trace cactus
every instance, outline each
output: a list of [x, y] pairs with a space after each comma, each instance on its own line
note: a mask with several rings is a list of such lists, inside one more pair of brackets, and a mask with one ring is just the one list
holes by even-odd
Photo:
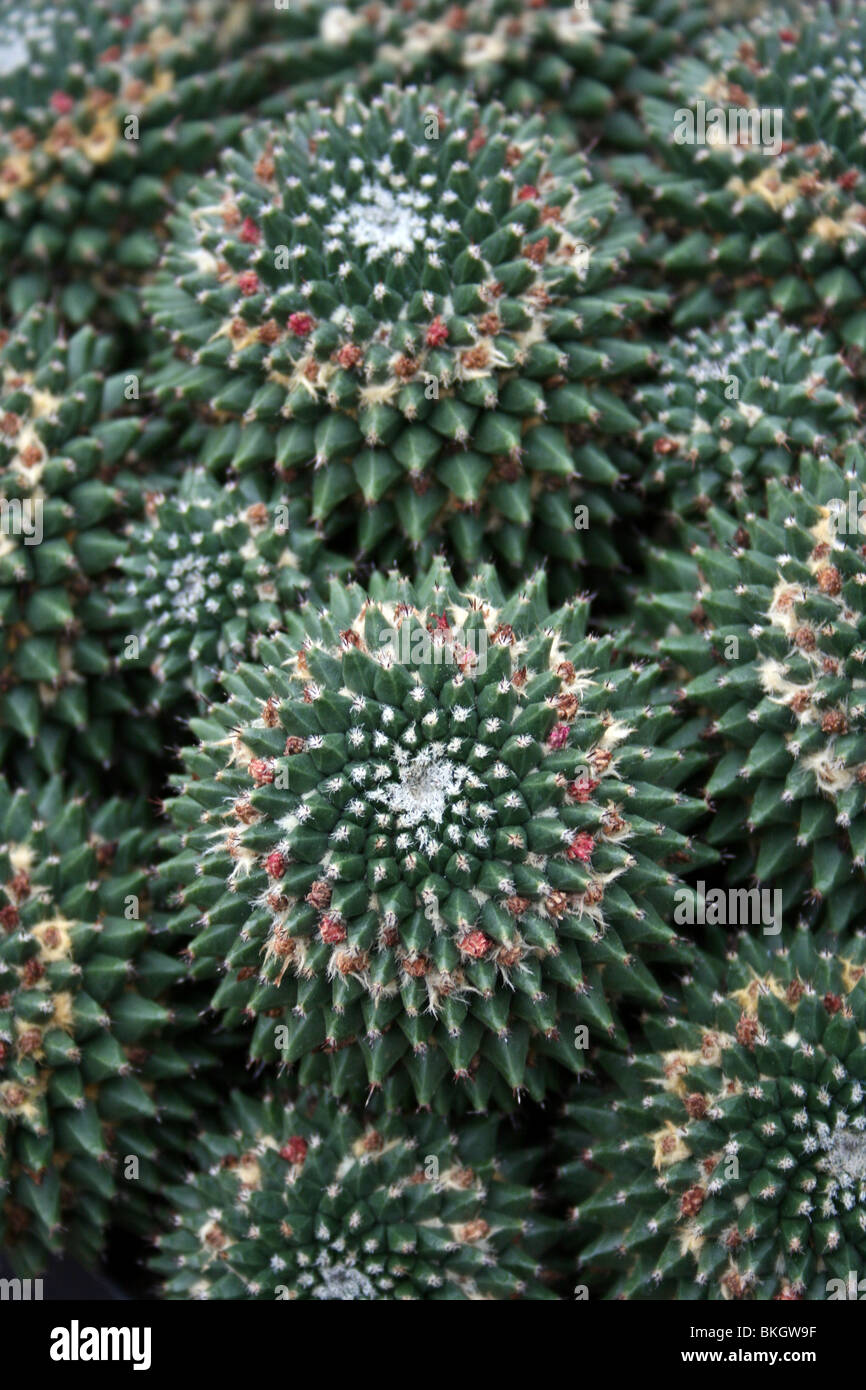
[[562, 1069], [584, 1069], [578, 1025], [623, 1039], [612, 1002], [620, 995], [661, 1007], [662, 991], [645, 962], [687, 959], [669, 923], [681, 864], [709, 862], [686, 836], [704, 805], [677, 790], [703, 762], [655, 669], [616, 662], [612, 640], [585, 637], [586, 604], [578, 600], [549, 615], [541, 576], [506, 604], [491, 573], [480, 574], [464, 594], [440, 564], [416, 591], [405, 581], [374, 575], [368, 591], [333, 583], [324, 613], [306, 605], [286, 618], [287, 635], [259, 641], [258, 664], [243, 665], [224, 683], [231, 698], [191, 723], [200, 745], [185, 751], [185, 778], [168, 804], [179, 834], [161, 875], [179, 889], [175, 930], [195, 933], [188, 949], [196, 979], [227, 969], [212, 1002], [230, 1027], [253, 1018], [252, 1057], [311, 1067], [330, 1055], [330, 1084], [338, 1096], [381, 1085], [395, 1069], [408, 1072], [419, 1104], [428, 1105], [448, 1075], [478, 1108], [511, 1102], [512, 1090], [540, 1098]]
[[614, 1088], [569, 1103], [559, 1137], [563, 1161], [556, 1183], [579, 1235], [581, 1266], [592, 1289], [612, 1298], [821, 1300], [835, 1294], [866, 1258], [866, 953], [862, 933], [824, 943], [807, 930], [795, 931], [780, 949], [741, 934], [724, 958], [703, 950], [681, 991], [685, 1017], [646, 1018], [632, 1058], [603, 1058]]
[[672, 338], [659, 349], [658, 380], [636, 387], [633, 398], [641, 409], [640, 452], [646, 463], [640, 478], [649, 494], [661, 489], [678, 515], [703, 515], [713, 502], [738, 515], [760, 503], [765, 479], [796, 477], [802, 454], [842, 456], [845, 439], [855, 436], [857, 417], [850, 372], [825, 335], [816, 330], [803, 334], [772, 313], [750, 327], [739, 314], [732, 314], [712, 334], [694, 328], [687, 336]]
[[695, 547], [690, 557], [651, 552], [647, 587], [635, 600], [635, 629], [656, 636], [638, 649], [670, 658], [689, 675], [685, 695], [712, 720], [709, 729], [722, 744], [705, 791], [717, 809], [706, 831], [708, 843], [725, 848], [733, 857], [728, 871], [735, 883], [750, 874], [781, 888], [791, 906], [805, 893], [822, 906], [828, 920], [837, 930], [857, 920], [866, 858], [866, 728], [863, 699], [865, 561], [859, 528], [866, 504], [862, 458], [856, 446], [844, 470], [828, 458], [803, 460], [800, 480], [788, 487], [776, 480], [767, 484], [761, 513], [745, 514], [741, 522], [715, 507], [706, 514], [712, 544]]
[[242, 107], [267, 92], [270, 76], [265, 59], [234, 59], [231, 55], [262, 36], [255, 5], [224, 0], [166, 1], [157, 6], [135, 0], [38, 0], [4, 0], [0, 8], [0, 118], [0, 265], [46, 270], [30, 292], [47, 298], [46, 280], [63, 281], [62, 309], [74, 323], [89, 319], [98, 303], [122, 322], [135, 323], [140, 313], [134, 278], [157, 261], [159, 245], [153, 229], [172, 204], [172, 179], [178, 171], [206, 169], [222, 146], [243, 128]]
[[[325, 522], [342, 509], [352, 528], [346, 545], [386, 566], [410, 552], [422, 567], [444, 540], [469, 568], [490, 552], [518, 576], [532, 551], [566, 562], [617, 563], [604, 523], [628, 505], [613, 489], [633, 463], [615, 439], [638, 424], [617, 393], [617, 379], [649, 363], [652, 350], [631, 329], [655, 306], [651, 293], [618, 282], [620, 270], [641, 255], [641, 227], [590, 174], [584, 160], [541, 134], [539, 121], [528, 122], [467, 99], [390, 91], [368, 107], [348, 96], [335, 115], [315, 106], [281, 125], [251, 130], [216, 175], [196, 185], [172, 222], [172, 237], [156, 281], [144, 294], [155, 324], [174, 342], [178, 358], [154, 373], [151, 382], [167, 410], [189, 401], [211, 425], [200, 459], [206, 467], [239, 472], [273, 463], [308, 476], [314, 521]], [[587, 505], [592, 525], [575, 530], [575, 500]]]
[[[824, 3], [799, 11], [769, 10], [736, 30], [714, 30], [700, 47], [700, 56], [690, 56], [673, 67], [666, 98], [646, 97], [642, 112], [655, 157], [642, 154], [613, 160], [609, 171], [647, 205], [669, 232], [685, 230], [663, 259], [665, 274], [681, 277], [684, 285], [673, 321], [679, 329], [709, 323], [733, 305], [752, 319], [772, 307], [792, 318], [817, 320], [846, 344], [866, 348], [866, 314], [862, 309], [866, 247], [863, 231], [866, 160], [864, 156], [864, 100], [860, 74], [866, 31], [862, 6], [844, 3], [836, 8]], [[709, 139], [703, 143], [677, 143], [685, 128], [683, 112], [699, 110], [697, 102], [704, 101]], [[762, 112], [767, 112], [763, 138], [757, 129]], [[836, 61], [840, 51], [846, 54], [844, 66]], [[707, 280], [707, 265], [717, 273]], [[770, 124], [776, 112], [775, 136]]]
[[[144, 806], [113, 799], [91, 813], [58, 777], [32, 795], [0, 783], [0, 1190], [0, 1244], [22, 1271], [38, 1272], [49, 1252], [66, 1250], [89, 1263], [98, 1257], [117, 1188], [111, 1167], [119, 1154], [147, 1155], [145, 1147], [127, 1147], [141, 1125], [166, 1119], [170, 1128], [184, 1113], [186, 1076], [202, 1063], [201, 1048], [178, 1035], [198, 1019], [176, 993], [169, 1006], [164, 999], [183, 979], [184, 964], [151, 935], [146, 867], [156, 841]], [[168, 1080], [180, 1086], [173, 1095]]]
[[125, 720], [123, 742], [131, 779], [144, 777], [141, 755], [160, 751], [149, 725], [132, 719], [136, 706], [134, 688], [105, 680], [112, 667], [107, 635], [112, 621], [102, 582], [126, 546], [119, 529], [125, 517], [142, 506], [145, 483], [138, 465], [164, 446], [176, 431], [167, 421], [141, 413], [130, 416], [124, 396], [132, 377], [116, 371], [117, 344], [87, 326], [67, 338], [55, 313], [40, 307], [26, 314], [0, 352], [0, 502], [3, 520], [0, 550], [0, 758], [26, 756], [50, 774], [65, 769], [68, 752], [77, 763], [108, 763], [117, 747], [117, 721]]
[[169, 709], [187, 692], [204, 699], [214, 693], [217, 674], [230, 668], [240, 656], [253, 654], [255, 636], [280, 629], [283, 609], [312, 594], [314, 579], [347, 572], [349, 562], [327, 550], [309, 523], [308, 508], [285, 483], [270, 487], [250, 474], [222, 487], [201, 469], [186, 469], [177, 490], [149, 498], [147, 521], [130, 523], [129, 545], [118, 561], [124, 577], [107, 591], [116, 623], [127, 634], [120, 655], [121, 665], [146, 666], [156, 679], [151, 701], [158, 709]]
[[532, 1211], [538, 1196], [527, 1184], [539, 1160], [532, 1150], [515, 1153], [497, 1121], [468, 1120], [455, 1135], [439, 1116], [402, 1118], [390, 1111], [364, 1120], [329, 1097], [307, 1094], [295, 1102], [281, 1097], [252, 1101], [233, 1095], [221, 1131], [201, 1134], [193, 1147], [197, 1168], [186, 1185], [169, 1190], [175, 1207], [174, 1229], [159, 1236], [152, 1268], [165, 1277], [163, 1292], [168, 1299], [392, 1300], [551, 1299], [541, 1261], [558, 1227], [555, 1222]]
[[689, 40], [700, 35], [709, 19], [708, 6], [687, 5], [681, 0], [634, 0], [627, 7], [605, 0], [553, 0], [523, 5], [516, 0], [477, 0], [470, 6], [445, 7], [433, 0], [401, 6], [367, 4], [354, 0], [346, 6], [319, 5], [318, 33], [314, 25], [316, 5], [300, 6], [293, 16], [295, 34], [305, 36], [290, 68], [294, 78], [310, 71], [309, 78], [263, 100], [262, 113], [282, 117], [288, 102], [297, 108], [306, 97], [335, 99], [348, 82], [357, 83], [370, 96], [385, 82], [436, 82], [445, 92], [465, 83], [483, 98], [493, 95], [513, 111], [524, 114], [543, 112], [547, 130], [570, 141], [599, 133], [615, 145], [644, 145], [643, 136], [630, 110], [636, 92], [664, 90], [658, 70]]

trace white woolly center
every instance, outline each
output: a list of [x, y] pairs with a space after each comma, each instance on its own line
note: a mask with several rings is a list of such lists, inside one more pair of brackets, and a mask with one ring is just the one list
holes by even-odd
[[849, 73], [844, 75], [840, 74], [834, 77], [831, 86], [831, 97], [839, 107], [851, 107], [862, 120], [866, 120], [866, 84], [862, 76], [856, 76]]
[[375, 1288], [369, 1278], [359, 1270], [347, 1265], [328, 1265], [324, 1257], [317, 1262], [317, 1272], [321, 1282], [313, 1291], [313, 1297], [320, 1300], [344, 1301], [369, 1300], [376, 1300], [377, 1296]]
[[40, 50], [46, 51], [50, 48], [54, 35], [53, 27], [44, 10], [34, 11], [24, 7], [11, 11], [5, 16], [3, 28], [0, 32], [0, 76], [6, 76], [28, 67]]
[[440, 241], [429, 237], [430, 225], [423, 214], [430, 206], [429, 196], [416, 189], [391, 190], [380, 183], [364, 180], [355, 200], [337, 211], [325, 227], [328, 235], [367, 249], [366, 258], [368, 262], [379, 259], [388, 252], [411, 253], [421, 243], [434, 250]]
[[866, 1134], [839, 1127], [831, 1133], [827, 1126], [819, 1126], [819, 1137], [827, 1155], [827, 1165], [834, 1175], [842, 1181], [844, 1186], [851, 1181], [856, 1182], [866, 1180]]
[[[402, 762], [399, 780], [393, 781], [371, 794], [398, 816], [398, 825], [402, 827], [415, 827], [422, 823], [440, 826], [449, 798], [458, 795], [469, 770], [445, 758], [435, 757], [426, 748], [411, 760]], [[394, 753], [406, 760], [407, 755], [398, 749]]]

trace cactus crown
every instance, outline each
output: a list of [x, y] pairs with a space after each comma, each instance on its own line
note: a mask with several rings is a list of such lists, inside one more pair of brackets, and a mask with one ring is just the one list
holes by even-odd
[[635, 388], [634, 398], [642, 407], [642, 424], [638, 437], [651, 468], [644, 484], [669, 489], [679, 514], [691, 508], [701, 514], [713, 502], [723, 502], [739, 511], [760, 501], [763, 482], [770, 477], [792, 478], [798, 471], [800, 453], [838, 453], [856, 425], [857, 411], [851, 395], [852, 375], [826, 336], [816, 329], [803, 334], [772, 313], [751, 326], [739, 314], [731, 314], [723, 328], [710, 333], [696, 329], [684, 337], [671, 339], [660, 352], [659, 381]]
[[551, 1063], [580, 1071], [583, 1058], [568, 1035], [580, 1019], [608, 1033], [617, 1027], [609, 997], [621, 992], [661, 1003], [660, 990], [633, 951], [644, 948], [677, 958], [680, 948], [663, 918], [692, 847], [683, 833], [703, 808], [675, 789], [700, 761], [685, 737], [669, 743], [673, 717], [656, 670], [614, 665], [610, 641], [585, 638], [582, 602], [548, 615], [540, 578], [506, 605], [489, 573], [463, 593], [439, 565], [418, 591], [391, 578], [363, 591], [334, 585], [324, 614], [306, 607], [287, 623], [290, 635], [259, 644], [259, 666], [240, 666], [229, 701], [192, 724], [202, 743], [185, 754], [190, 774], [170, 806], [183, 842], [163, 873], [180, 888], [181, 922], [204, 927], [189, 945], [197, 974], [206, 975], [227, 955], [228, 972], [213, 1001], [233, 1023], [254, 1016], [253, 1054], [295, 1062], [323, 1045], [334, 1054], [334, 1086], [363, 1085], [380, 1085], [402, 1059], [421, 1104], [429, 1104], [449, 1070], [482, 1107], [494, 1090], [507, 1105], [510, 1087], [540, 1095]]
[[282, 624], [282, 611], [310, 592], [315, 579], [348, 570], [349, 562], [327, 551], [309, 521], [309, 508], [286, 483], [269, 487], [250, 474], [221, 486], [199, 468], [187, 468], [176, 491], [149, 497], [146, 522], [131, 524], [128, 549], [120, 559], [123, 576], [109, 591], [117, 626], [138, 637], [135, 662], [147, 666], [157, 681], [151, 697], [160, 708], [169, 708], [186, 690], [204, 698], [213, 692], [217, 672], [229, 669], [251, 646], [257, 634], [277, 630]]
[[586, 433], [619, 433], [636, 423], [617, 396], [597, 383], [650, 361], [649, 347], [623, 339], [626, 326], [652, 308], [652, 294], [617, 286], [615, 278], [640, 245], [640, 224], [618, 212], [616, 195], [593, 179], [583, 159], [544, 135], [540, 121], [527, 122], [471, 100], [389, 90], [366, 106], [349, 95], [335, 113], [314, 107], [277, 125], [253, 129], [216, 175], [195, 187], [173, 221], [173, 234], [158, 281], [146, 294], [154, 320], [190, 360], [172, 362], [155, 374], [157, 392], [172, 400], [179, 393], [238, 421], [211, 429], [204, 458], [239, 471], [273, 458], [284, 467], [312, 467], [313, 518], [323, 521], [348, 499], [363, 503], [356, 546], [390, 560], [409, 544], [428, 562], [443, 532], [466, 564], [474, 564], [491, 545], [509, 564], [524, 562], [534, 513], [557, 556], [581, 558], [566, 484], [580, 473], [591, 483], [612, 484], [620, 471]]
[[861, 935], [823, 945], [804, 929], [775, 951], [742, 936], [723, 961], [707, 953], [683, 989], [686, 1017], [646, 1020], [647, 1042], [626, 1065], [611, 1057], [609, 1067], [621, 1091], [612, 1104], [576, 1102], [569, 1110], [568, 1146], [586, 1144], [580, 1159], [569, 1159], [560, 1176], [582, 1197], [573, 1217], [603, 1230], [584, 1249], [585, 1266], [616, 1270], [610, 1296], [630, 1297], [649, 1286], [659, 1298], [825, 1298], [828, 1277], [844, 1278], [861, 1266], [866, 1248], [866, 957]]
[[202, 1135], [193, 1147], [200, 1169], [189, 1184], [172, 1192], [176, 1207], [175, 1230], [161, 1237], [153, 1268], [164, 1275], [168, 1298], [244, 1298], [345, 1301], [546, 1297], [539, 1257], [552, 1238], [553, 1223], [532, 1213], [535, 1195], [521, 1180], [533, 1167], [534, 1154], [510, 1157], [495, 1123], [469, 1120], [456, 1136], [439, 1117], [400, 1118], [390, 1114], [366, 1123], [327, 1097], [302, 1104], [267, 1099], [259, 1104], [235, 1095], [228, 1113], [228, 1133]]

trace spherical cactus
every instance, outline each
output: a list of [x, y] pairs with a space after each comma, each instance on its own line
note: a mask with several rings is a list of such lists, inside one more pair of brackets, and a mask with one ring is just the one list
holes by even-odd
[[585, 637], [586, 604], [579, 600], [549, 615], [540, 577], [506, 604], [491, 574], [481, 574], [464, 593], [438, 565], [417, 590], [395, 577], [374, 576], [368, 591], [334, 584], [324, 613], [308, 605], [286, 619], [288, 635], [260, 642], [258, 665], [243, 665], [225, 682], [231, 698], [191, 724], [201, 743], [185, 752], [186, 776], [169, 806], [181, 838], [161, 873], [178, 887], [177, 931], [196, 932], [189, 946], [194, 975], [205, 979], [226, 966], [213, 1003], [231, 1025], [253, 1018], [252, 1056], [284, 1063], [331, 1061], [330, 1084], [338, 1095], [380, 1086], [394, 1070], [408, 1071], [419, 1104], [429, 1105], [446, 1076], [479, 1107], [512, 1103], [511, 1091], [541, 1097], [563, 1068], [580, 1072], [590, 1031], [621, 1038], [612, 1002], [620, 994], [662, 1007], [662, 991], [645, 962], [685, 959], [671, 924], [679, 868], [708, 862], [686, 836], [704, 805], [677, 790], [703, 762], [693, 745], [693, 727], [676, 714], [656, 670], [617, 662], [612, 641]]
[[709, 842], [736, 856], [729, 867], [735, 877], [752, 874], [780, 889], [791, 906], [805, 893], [822, 905], [827, 920], [837, 929], [857, 920], [866, 858], [866, 712], [862, 695], [866, 637], [866, 563], [859, 526], [866, 509], [862, 463], [844, 472], [827, 458], [803, 463], [803, 476], [795, 485], [767, 484], [763, 515], [746, 514], [740, 523], [715, 508], [707, 516], [714, 545], [697, 546], [690, 557], [652, 555], [648, 589], [636, 599], [636, 627], [658, 635], [645, 649], [669, 657], [689, 674], [684, 688], [689, 700], [710, 717], [709, 731], [719, 739], [718, 754], [705, 792], [717, 809], [706, 831]]
[[608, 1298], [810, 1300], [847, 1296], [849, 1274], [862, 1268], [866, 1249], [866, 948], [862, 933], [823, 946], [806, 930], [793, 933], [787, 946], [772, 950], [753, 937], [741, 936], [725, 960], [702, 953], [694, 977], [683, 983], [683, 1016], [645, 1019], [645, 1036], [629, 1059], [606, 1058], [616, 1089], [570, 1103], [560, 1137], [564, 1158], [558, 1186], [570, 1210], [585, 1279]]
[[656, 157], [628, 156], [613, 162], [611, 174], [633, 190], [671, 232], [687, 231], [664, 257], [664, 270], [688, 281], [674, 320], [681, 328], [712, 321], [733, 302], [752, 318], [773, 307], [793, 317], [817, 317], [846, 343], [866, 347], [866, 314], [862, 310], [866, 241], [864, 235], [866, 168], [862, 82], [859, 74], [866, 36], [863, 7], [846, 3], [836, 7], [821, 3], [792, 17], [790, 10], [769, 10], [738, 29], [711, 32], [697, 56], [683, 60], [672, 67], [667, 98], [647, 97], [642, 112]]
[[0, 738], [0, 755], [29, 748], [32, 758], [50, 774], [65, 769], [67, 752], [80, 761], [107, 764], [116, 745], [117, 721], [126, 719], [124, 737], [131, 778], [143, 774], [139, 753], [157, 753], [160, 746], [146, 723], [133, 721], [134, 690], [103, 680], [112, 667], [107, 635], [112, 621], [102, 582], [126, 547], [120, 529], [124, 519], [142, 505], [145, 483], [137, 474], [139, 460], [149, 458], [175, 434], [173, 425], [141, 413], [130, 416], [125, 394], [135, 378], [115, 371], [117, 348], [114, 340], [85, 327], [67, 339], [55, 313], [39, 307], [25, 316], [0, 352]]
[[558, 1224], [533, 1212], [537, 1194], [526, 1184], [538, 1162], [534, 1151], [511, 1152], [500, 1123], [468, 1119], [455, 1134], [438, 1116], [402, 1118], [391, 1112], [366, 1120], [324, 1095], [313, 1100], [304, 1094], [298, 1102], [271, 1097], [260, 1103], [234, 1095], [221, 1132], [202, 1134], [192, 1148], [198, 1168], [186, 1185], [169, 1191], [175, 1207], [174, 1229], [159, 1237], [152, 1268], [164, 1277], [163, 1294], [170, 1299], [226, 1299], [355, 1301], [551, 1299], [542, 1260]]
[[309, 507], [287, 484], [268, 485], [250, 475], [221, 486], [198, 467], [186, 470], [176, 491], [150, 497], [145, 521], [130, 524], [128, 548], [118, 561], [124, 576], [108, 589], [108, 601], [114, 603], [115, 626], [124, 631], [119, 657], [121, 666], [146, 667], [156, 679], [151, 701], [160, 709], [171, 708], [187, 692], [203, 698], [212, 694], [219, 674], [244, 655], [251, 655], [256, 635], [280, 629], [283, 611], [311, 593], [315, 582], [348, 570], [349, 562], [329, 551], [309, 522]]
[[[56, 778], [34, 797], [0, 784], [0, 1243], [18, 1268], [38, 1271], [48, 1254], [66, 1249], [88, 1262], [98, 1256], [117, 1187], [111, 1168], [120, 1155], [148, 1157], [144, 1148], [130, 1150], [117, 1136], [164, 1115], [174, 1123], [186, 1077], [199, 1061], [173, 1038], [178, 1027], [193, 1024], [180, 1001], [175, 1012], [162, 999], [184, 976], [183, 963], [150, 937], [147, 867], [155, 843], [144, 806], [112, 800], [93, 813]], [[169, 1078], [181, 1083], [180, 1097], [170, 1101], [154, 1089]]]
[[[621, 271], [641, 251], [641, 228], [581, 159], [541, 133], [541, 127], [470, 100], [391, 91], [367, 107], [349, 96], [334, 114], [316, 106], [282, 124], [252, 129], [216, 175], [196, 185], [172, 222], [173, 234], [160, 273], [145, 295], [156, 325], [170, 335], [179, 357], [152, 378], [159, 400], [191, 400], [213, 425], [201, 459], [208, 467], [244, 469], [273, 462], [308, 475], [314, 520], [324, 522], [343, 507], [355, 551], [389, 564], [409, 550], [424, 564], [444, 539], [468, 567], [490, 552], [516, 573], [524, 573], [530, 546], [553, 560], [616, 562], [605, 523], [621, 505], [613, 488], [633, 462], [615, 442], [638, 423], [616, 392], [616, 380], [652, 360], [649, 347], [631, 329], [654, 306], [651, 294], [619, 280]], [[585, 503], [592, 524], [575, 529], [575, 500]]]
[[204, 168], [243, 125], [242, 106], [267, 90], [267, 62], [234, 59], [235, 52], [254, 41], [262, 27], [254, 6], [226, 0], [198, 0], [192, 4], [171, 0], [156, 7], [141, 0], [44, 0], [4, 0], [0, 7], [0, 71], [4, 86], [0, 102], [0, 258], [5, 264], [63, 269], [70, 278], [63, 292], [63, 309], [77, 323], [89, 317], [98, 299], [124, 322], [138, 319], [138, 300], [123, 280], [154, 263], [159, 252], [152, 230], [172, 200], [169, 178], [179, 170]]
[[714, 501], [738, 513], [760, 501], [766, 478], [796, 476], [801, 455], [839, 454], [845, 437], [853, 437], [857, 420], [850, 372], [828, 338], [816, 329], [804, 334], [771, 313], [751, 327], [735, 313], [711, 333], [695, 329], [686, 336], [670, 340], [659, 351], [658, 380], [636, 388], [633, 399], [641, 406], [640, 450], [646, 462], [641, 479], [648, 492], [664, 491], [678, 514], [701, 513]]

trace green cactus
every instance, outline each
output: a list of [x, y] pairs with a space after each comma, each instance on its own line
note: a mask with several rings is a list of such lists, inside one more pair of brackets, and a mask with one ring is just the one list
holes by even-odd
[[163, 1293], [168, 1299], [316, 1300], [340, 1301], [552, 1299], [542, 1261], [558, 1223], [533, 1211], [538, 1194], [527, 1184], [539, 1164], [537, 1152], [516, 1152], [496, 1120], [468, 1120], [455, 1135], [443, 1119], [429, 1115], [402, 1118], [390, 1111], [364, 1120], [329, 1097], [306, 1094], [297, 1101], [267, 1097], [262, 1103], [233, 1095], [221, 1131], [201, 1134], [193, 1147], [197, 1170], [186, 1185], [169, 1190], [175, 1208], [174, 1229], [158, 1237], [152, 1268], [164, 1277]]
[[569, 1103], [559, 1137], [563, 1158], [556, 1185], [580, 1234], [580, 1263], [589, 1287], [609, 1298], [680, 1300], [822, 1300], [835, 1295], [866, 1257], [866, 948], [862, 933], [823, 943], [806, 929], [794, 933], [780, 949], [742, 933], [724, 958], [703, 950], [681, 992], [686, 1015], [644, 1019], [644, 1036], [627, 1062], [613, 1054], [601, 1060], [616, 1088]]
[[165, 1121], [168, 1132], [187, 1116], [197, 1083], [186, 1080], [208, 1058], [198, 1042], [181, 1034], [197, 1024], [198, 1012], [175, 991], [184, 974], [184, 963], [152, 935], [146, 868], [156, 843], [144, 806], [111, 799], [92, 814], [58, 777], [33, 796], [0, 782], [0, 1196], [0, 1244], [21, 1270], [38, 1272], [48, 1253], [65, 1249], [88, 1262], [97, 1259], [118, 1187], [111, 1168], [123, 1154], [141, 1158], [145, 1171], [136, 1177], [159, 1189], [149, 1169], [149, 1150], [160, 1140], [138, 1138], [142, 1124]]
[[69, 762], [107, 764], [116, 750], [118, 720], [125, 720], [123, 743], [129, 778], [144, 777], [143, 757], [161, 748], [147, 722], [132, 719], [137, 707], [134, 687], [105, 679], [112, 667], [107, 633], [113, 623], [102, 581], [126, 548], [120, 529], [123, 520], [143, 505], [146, 475], [140, 466], [175, 436], [173, 424], [142, 412], [130, 414], [126, 395], [137, 390], [135, 376], [118, 371], [116, 341], [87, 327], [66, 338], [56, 315], [42, 306], [27, 313], [0, 353], [0, 759], [28, 757], [48, 773], [63, 771]]
[[793, 486], [769, 482], [761, 514], [745, 514], [741, 522], [715, 507], [706, 514], [711, 543], [695, 546], [690, 556], [651, 550], [646, 587], [635, 598], [634, 629], [656, 636], [636, 649], [670, 659], [689, 676], [683, 689], [691, 704], [708, 715], [720, 746], [705, 792], [716, 809], [705, 834], [708, 842], [728, 852], [734, 883], [751, 874], [783, 890], [787, 910], [805, 895], [822, 906], [826, 921], [838, 930], [858, 920], [866, 852], [866, 708], [863, 701], [863, 665], [866, 655], [866, 565], [859, 526], [866, 509], [863, 463], [856, 449], [844, 471], [828, 458], [803, 460], [801, 477]]
[[645, 140], [630, 109], [636, 92], [665, 90], [659, 74], [662, 66], [709, 22], [708, 5], [690, 5], [681, 0], [636, 0], [624, 6], [613, 0], [553, 0], [525, 5], [516, 0], [475, 0], [471, 6], [444, 6], [436, 0], [421, 0], [411, 5], [369, 5], [360, 0], [345, 5], [311, 4], [297, 6], [295, 36], [306, 20], [305, 40], [288, 58], [293, 79], [289, 90], [264, 99], [261, 113], [281, 117], [289, 103], [296, 108], [308, 97], [333, 100], [350, 81], [372, 96], [385, 82], [433, 82], [452, 92], [456, 84], [469, 84], [482, 98], [497, 97], [510, 110], [524, 114], [543, 112], [547, 131], [572, 141], [598, 132], [615, 145], [644, 146]]
[[161, 874], [179, 889], [175, 930], [195, 933], [188, 949], [194, 977], [208, 979], [226, 965], [213, 1002], [230, 1027], [253, 1018], [252, 1057], [301, 1064], [300, 1075], [320, 1080], [322, 1055], [330, 1057], [330, 1087], [347, 1097], [407, 1070], [419, 1104], [429, 1105], [447, 1076], [478, 1107], [512, 1104], [512, 1090], [540, 1098], [562, 1069], [584, 1069], [578, 1025], [623, 1039], [612, 1002], [620, 995], [661, 1007], [663, 995], [646, 962], [688, 959], [670, 924], [680, 866], [709, 862], [687, 837], [704, 807], [678, 789], [703, 761], [656, 670], [617, 662], [612, 641], [585, 637], [586, 604], [579, 600], [550, 615], [540, 576], [506, 604], [491, 573], [480, 574], [464, 593], [439, 565], [417, 590], [395, 577], [374, 576], [368, 591], [333, 583], [326, 612], [307, 605], [286, 617], [287, 635], [259, 642], [258, 665], [243, 665], [223, 682], [231, 699], [190, 723], [201, 744], [185, 751], [185, 778], [168, 805], [180, 836]]
[[[590, 174], [583, 160], [541, 134], [541, 122], [526, 122], [463, 97], [450, 99], [391, 91], [367, 107], [348, 96], [336, 115], [315, 107], [277, 127], [256, 128], [225, 158], [221, 172], [198, 185], [172, 222], [173, 235], [156, 282], [144, 292], [155, 324], [174, 342], [178, 359], [154, 372], [152, 383], [167, 411], [191, 403], [211, 425], [200, 459], [207, 468], [241, 471], [273, 463], [309, 475], [313, 518], [322, 523], [342, 512], [351, 528], [349, 545], [385, 566], [410, 553], [424, 566], [444, 540], [469, 568], [490, 552], [515, 574], [525, 573], [529, 551], [569, 565], [588, 559], [609, 566], [619, 559], [605, 523], [635, 501], [614, 491], [634, 461], [616, 441], [638, 423], [617, 392], [617, 380], [651, 362], [652, 352], [632, 328], [654, 308], [653, 295], [618, 279], [625, 266], [643, 256], [641, 227]], [[587, 506], [591, 525], [575, 529], [577, 499]]]
[[633, 397], [642, 417], [638, 440], [645, 463], [641, 481], [650, 495], [662, 489], [678, 516], [703, 513], [714, 502], [739, 515], [760, 501], [765, 479], [796, 477], [802, 455], [842, 454], [844, 441], [855, 434], [858, 411], [852, 395], [852, 375], [825, 335], [816, 330], [803, 334], [772, 313], [751, 327], [735, 313], [711, 333], [695, 329], [686, 336], [672, 339], [659, 349], [658, 380], [636, 388]]
[[253, 654], [256, 635], [280, 629], [283, 609], [314, 593], [313, 583], [349, 570], [349, 561], [327, 550], [309, 522], [309, 509], [289, 483], [268, 487], [251, 474], [222, 487], [200, 468], [186, 469], [176, 491], [149, 498], [147, 521], [130, 523], [127, 549], [118, 562], [124, 577], [107, 589], [116, 623], [126, 634], [119, 657], [121, 667], [146, 667], [156, 679], [151, 701], [158, 709], [170, 709], [187, 692], [203, 698], [213, 695], [219, 672], [229, 669], [241, 656]]
[[88, 320], [98, 304], [124, 323], [138, 322], [139, 300], [130, 282], [159, 258], [154, 228], [172, 204], [172, 180], [179, 171], [206, 169], [223, 145], [243, 128], [242, 107], [266, 93], [272, 76], [265, 54], [237, 59], [233, 55], [262, 37], [262, 18], [253, 4], [231, 0], [165, 0], [157, 6], [138, 0], [3, 0], [0, 6], [0, 118], [0, 265], [46, 273], [20, 285], [30, 297], [46, 298], [48, 281], [63, 282], [62, 308], [73, 323]]
[[[696, 55], [673, 65], [666, 98], [646, 97], [642, 115], [656, 155], [625, 156], [611, 161], [610, 174], [637, 195], [667, 231], [679, 234], [662, 262], [666, 274], [681, 277], [683, 288], [673, 321], [679, 329], [709, 323], [732, 306], [754, 319], [773, 307], [790, 317], [817, 320], [846, 344], [866, 348], [866, 314], [862, 307], [866, 263], [864, 118], [866, 103], [860, 71], [866, 39], [866, 20], [862, 6], [843, 2], [839, 7], [823, 3], [800, 10], [769, 10], [738, 29], [712, 31]], [[700, 114], [698, 103], [703, 101], [709, 138], [703, 143], [677, 143], [687, 131], [684, 112]], [[762, 136], [757, 127], [764, 111], [766, 128]]]

